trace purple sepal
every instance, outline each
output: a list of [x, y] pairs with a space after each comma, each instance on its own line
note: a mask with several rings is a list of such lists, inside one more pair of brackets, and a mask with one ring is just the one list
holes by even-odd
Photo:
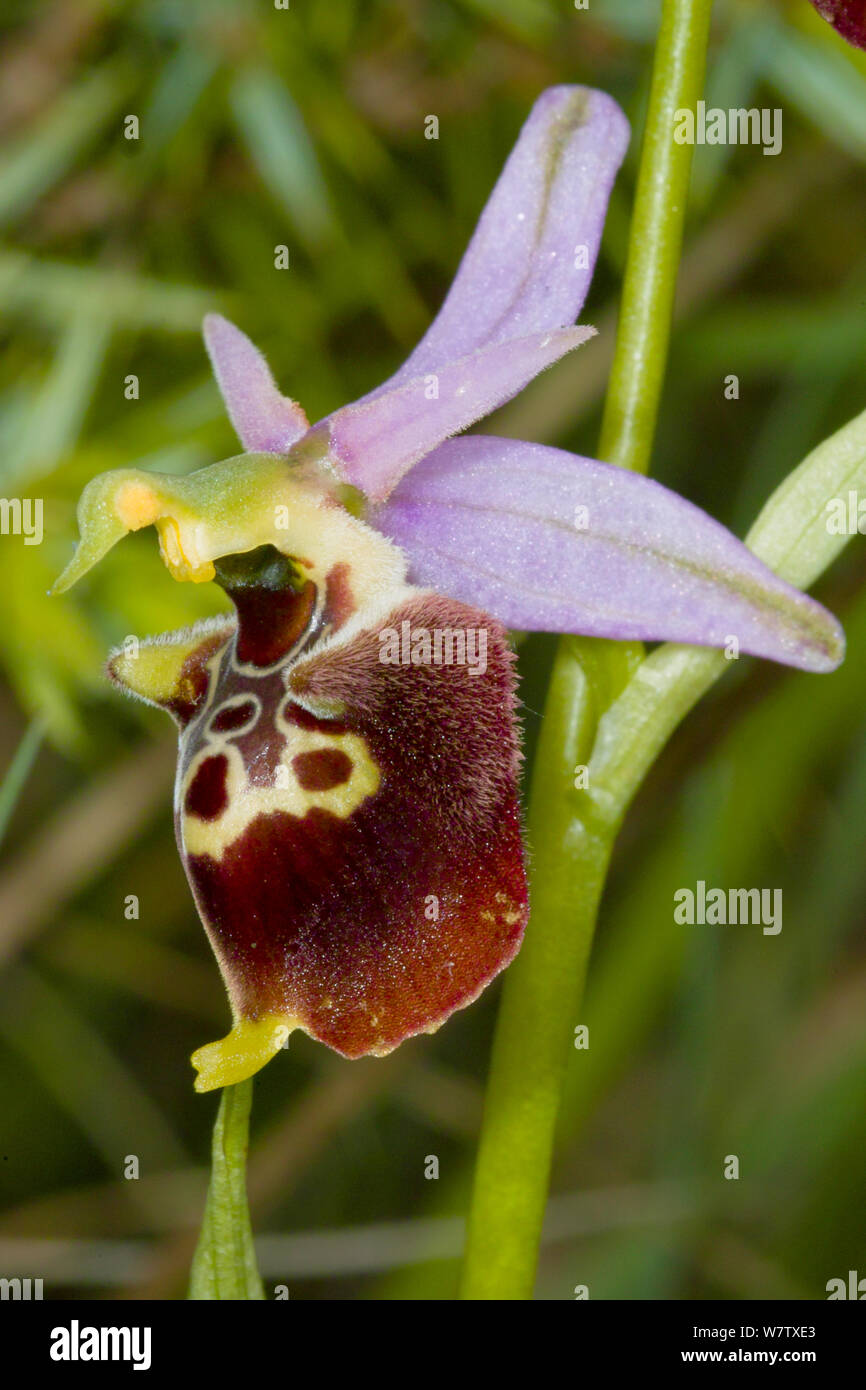
[[644, 477], [550, 447], [479, 435], [446, 442], [414, 469], [370, 519], [408, 554], [412, 581], [485, 608], [511, 628], [578, 633], [618, 639], [661, 640], [731, 648], [813, 671], [830, 671], [843, 659], [844, 639], [839, 623], [818, 603], [779, 579], [734, 535], [685, 499]]

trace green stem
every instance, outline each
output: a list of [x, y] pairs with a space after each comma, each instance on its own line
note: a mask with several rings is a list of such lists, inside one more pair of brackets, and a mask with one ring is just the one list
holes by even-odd
[[[628, 684], [640, 655], [636, 648], [564, 638], [559, 644], [532, 783], [528, 827], [532, 858], [532, 917], [520, 955], [505, 978], [495, 1038], [469, 1220], [461, 1296], [470, 1299], [527, 1299], [532, 1296], [559, 1106], [602, 892], [614, 839], [633, 788], [626, 778], [607, 799], [575, 785], [575, 769], [590, 763], [600, 718]], [[695, 104], [702, 90], [712, 0], [664, 0], [630, 238], [616, 350], [602, 428], [601, 457], [641, 472], [648, 466], [665, 367], [692, 152], [673, 140], [674, 112]]]
[[564, 638], [553, 673], [535, 764], [528, 827], [532, 856], [532, 919], [522, 950], [506, 976], [494, 1043], [470, 1221], [463, 1289], [465, 1298], [530, 1298], [532, 1293], [537, 1250], [546, 1199], [554, 1130], [562, 1092], [566, 1063], [612, 841], [594, 827], [586, 791], [576, 785], [576, 770], [589, 763], [599, 709], [611, 698], [632, 667], [636, 648], [609, 648], [621, 657], [620, 679], [612, 689], [607, 643]]
[[602, 459], [636, 471], [648, 471], [666, 363], [691, 168], [692, 146], [673, 141], [677, 110], [694, 109], [703, 89], [712, 0], [664, 0], [657, 43], [631, 228], [614, 358], [606, 396], [599, 450]]
[[246, 1164], [253, 1081], [249, 1079], [223, 1090], [212, 1142], [212, 1170], [201, 1234], [192, 1266], [189, 1298], [195, 1300], [263, 1300], [265, 1295], [257, 1267], [246, 1193]]

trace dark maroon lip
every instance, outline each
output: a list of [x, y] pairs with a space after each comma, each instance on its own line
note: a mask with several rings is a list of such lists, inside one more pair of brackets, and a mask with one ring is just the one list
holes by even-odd
[[[256, 631], [274, 600], [264, 586], [248, 583], [238, 600], [238, 637], [225, 645], [218, 662], [211, 661], [206, 707], [181, 738], [180, 773], [195, 768], [183, 799], [178, 839], [194, 896], [224, 974], [236, 1014], [252, 1020], [272, 1014], [300, 1020], [300, 1026], [348, 1058], [389, 1051], [407, 1037], [437, 1027], [451, 1012], [469, 1003], [514, 956], [526, 925], [527, 895], [517, 787], [519, 757], [512, 657], [504, 630], [484, 613], [426, 593], [401, 602], [386, 621], [397, 629], [406, 621], [420, 631], [485, 629], [488, 658], [483, 675], [459, 665], [383, 665], [378, 627], [322, 646], [321, 635], [288, 623], [281, 630], [289, 652], [276, 666], [251, 667], [239, 659], [248, 620]], [[183, 829], [189, 817], [219, 830], [227, 811], [228, 759], [235, 759], [248, 797], [267, 793], [269, 810], [247, 815], [241, 803], [232, 808], [232, 838], [214, 840], [215, 852], [188, 852]], [[344, 709], [341, 719], [322, 719], [296, 702], [296, 686], [305, 699]], [[369, 772], [369, 788], [355, 804], [352, 788], [359, 769]], [[279, 777], [292, 779], [291, 810], [280, 808]], [[303, 591], [294, 588], [280, 615], [303, 602]]]

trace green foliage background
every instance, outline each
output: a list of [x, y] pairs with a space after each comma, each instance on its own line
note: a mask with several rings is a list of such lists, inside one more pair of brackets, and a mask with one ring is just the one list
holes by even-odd
[[[0, 875], [0, 1274], [45, 1276], [47, 1296], [179, 1296], [201, 1212], [215, 1099], [193, 1094], [188, 1052], [226, 1030], [229, 1010], [174, 852], [170, 811], [173, 736], [169, 722], [110, 693], [100, 671], [109, 644], [183, 624], [220, 607], [217, 593], [169, 579], [150, 533], [128, 539], [72, 595], [50, 600], [45, 592], [71, 552], [77, 494], [94, 472], [130, 463], [181, 473], [237, 451], [197, 333], [204, 311], [231, 315], [266, 352], [283, 387], [316, 418], [374, 385], [400, 362], [439, 305], [479, 212], [535, 96], [558, 81], [602, 86], [623, 103], [637, 135], [614, 195], [587, 318], [601, 336], [538, 381], [484, 429], [595, 452], [658, 4], [645, 0], [463, 0], [293, 0], [285, 12], [266, 0], [96, 0], [35, 5], [8, 0], [0, 70], [0, 492], [45, 499], [45, 543], [2, 537], [1, 719], [3, 859]], [[582, 1014], [592, 1045], [573, 1056], [538, 1295], [565, 1300], [583, 1283], [595, 1298], [824, 1298], [827, 1279], [866, 1269], [866, 954], [862, 901], [866, 869], [866, 563], [853, 543], [818, 595], [845, 620], [850, 656], [836, 675], [815, 678], [743, 660], [688, 720], [641, 793], [619, 844]], [[742, 534], [771, 490], [812, 446], [866, 405], [866, 65], [800, 0], [718, 0], [707, 104], [783, 108], [784, 150], [697, 148], [678, 317], [652, 472]], [[473, 1007], [385, 1060], [347, 1064], [302, 1036], [257, 1079], [250, 1186], [266, 1284], [306, 1299], [452, 1297], [497, 994], [495, 986]], [[675, 926], [673, 891], [696, 882], [783, 888], [784, 930]], [[531, 759], [554, 641], [534, 635], [520, 645], [528, 755]], [[274, 270], [275, 245], [290, 246], [291, 269]], [[725, 375], [740, 377], [739, 401], [724, 399]], [[740, 1156], [740, 1180], [722, 1178], [729, 1154]], [[124, 139], [126, 115], [139, 116], [140, 139]], [[424, 1179], [426, 1156], [439, 1156], [439, 1181]], [[123, 916], [129, 894], [140, 898], [140, 921]], [[124, 399], [129, 374], [140, 378], [140, 400]], [[428, 114], [439, 117], [439, 140], [424, 139]], [[138, 1181], [123, 1178], [130, 1154], [140, 1161]]]

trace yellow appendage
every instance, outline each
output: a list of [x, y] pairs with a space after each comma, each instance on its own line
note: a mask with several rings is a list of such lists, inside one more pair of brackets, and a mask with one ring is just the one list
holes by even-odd
[[194, 1084], [196, 1092], [206, 1092], [243, 1081], [257, 1072], [283, 1047], [292, 1031], [299, 1026], [297, 1020], [279, 1015], [269, 1015], [258, 1021], [239, 1019], [227, 1036], [196, 1051], [190, 1060], [198, 1073]]
[[[158, 706], [167, 706], [171, 701], [191, 697], [183, 676], [183, 669], [188, 660], [208, 641], [213, 639], [219, 628], [217, 622], [205, 622], [196, 628], [183, 630], [154, 639], [145, 639], [128, 650], [123, 646], [111, 653], [108, 664], [109, 673], [113, 679], [131, 694]], [[223, 640], [228, 641], [233, 629], [233, 622], [227, 616]]]

